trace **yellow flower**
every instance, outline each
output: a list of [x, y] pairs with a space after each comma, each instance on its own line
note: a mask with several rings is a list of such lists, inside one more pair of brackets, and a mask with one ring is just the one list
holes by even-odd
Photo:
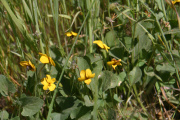
[[110, 47], [109, 47], [100, 40], [97, 40], [93, 42], [93, 43], [97, 44], [100, 48], [105, 49], [108, 53], [108, 49], [110, 49]]
[[29, 61], [21, 61], [20, 64], [21, 66], [25, 67], [29, 70], [30, 68], [31, 71], [35, 71], [35, 66], [31, 63], [30, 59]]
[[91, 82], [91, 78], [94, 78], [95, 74], [94, 72], [93, 75], [90, 69], [85, 69], [87, 70], [81, 70], [80, 74], [80, 78], [77, 79], [80, 81], [84, 81], [88, 86]]
[[68, 37], [75, 36], [76, 37], [77, 35], [78, 34], [72, 31], [71, 32], [67, 32], [66, 35]]
[[53, 83], [57, 80], [54, 78], [52, 80], [50, 75], [46, 75], [46, 78], [43, 78], [41, 81], [41, 82], [44, 86], [43, 85], [43, 90], [47, 90], [50, 89], [48, 90], [53, 91], [56, 87], [57, 86]]
[[176, 2], [180, 2], [180, 0], [175, 0], [171, 2], [173, 3], [171, 4], [175, 4]]
[[54, 67], [55, 65], [55, 64], [51, 57], [47, 56], [46, 54], [40, 53], [38, 54], [41, 55], [40, 60], [42, 63], [46, 64], [47, 63], [51, 63]]
[[107, 62], [108, 65], [112, 65], [112, 66], [115, 71], [115, 67], [118, 65], [123, 65], [119, 62], [121, 62], [121, 59], [117, 60], [113, 58], [111, 61]]

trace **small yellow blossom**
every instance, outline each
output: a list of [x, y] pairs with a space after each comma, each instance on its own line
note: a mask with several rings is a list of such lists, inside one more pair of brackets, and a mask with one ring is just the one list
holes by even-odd
[[72, 31], [71, 32], [67, 32], [66, 35], [68, 37], [75, 36], [76, 37], [77, 35], [78, 34]]
[[111, 66], [111, 64], [114, 70], [115, 70], [116, 66], [119, 65], [123, 65], [119, 62], [121, 62], [121, 59], [117, 60], [113, 58], [111, 61], [107, 62], [107, 64]]
[[26, 67], [26, 68], [32, 70], [30, 71], [35, 71], [35, 66], [31, 63], [30, 59], [29, 61], [21, 61], [20, 64], [21, 66]]
[[171, 2], [173, 3], [171, 4], [175, 4], [176, 2], [180, 2], [180, 0], [175, 0]]
[[100, 40], [97, 40], [93, 42], [93, 43], [97, 44], [100, 48], [105, 49], [108, 53], [108, 49], [110, 49], [110, 47], [109, 47]]
[[44, 86], [43, 85], [43, 90], [47, 90], [50, 89], [48, 90], [53, 91], [56, 87], [57, 86], [53, 83], [57, 80], [54, 78], [52, 80], [50, 75], [46, 75], [46, 77], [41, 80], [41, 82]]
[[51, 63], [54, 67], [55, 65], [55, 64], [51, 57], [47, 56], [46, 54], [40, 53], [38, 54], [41, 55], [40, 60], [42, 63], [46, 64], [47, 63]]
[[85, 69], [87, 70], [81, 70], [80, 74], [80, 78], [77, 79], [80, 81], [84, 81], [88, 86], [91, 82], [91, 78], [94, 78], [95, 74], [94, 72], [93, 75], [90, 69]]

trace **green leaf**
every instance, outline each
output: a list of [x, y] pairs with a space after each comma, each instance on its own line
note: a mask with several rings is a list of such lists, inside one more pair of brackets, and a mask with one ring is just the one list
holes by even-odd
[[[171, 87], [169, 88], [173, 88], [177, 85], [174, 84], [176, 84], [176, 80], [172, 77], [173, 78], [169, 78], [168, 81], [164, 81], [160, 84], [162, 84], [162, 86]], [[174, 85], [175, 85], [175, 86], [174, 87]]]
[[155, 9], [160, 9], [162, 12], [163, 8], [162, 10], [162, 5], [160, 0], [155, 0], [157, 4], [157, 7], [159, 7]]
[[88, 106], [93, 106], [95, 104], [91, 102], [88, 96], [89, 95], [85, 95], [84, 97], [85, 105]]
[[115, 100], [120, 103], [121, 102], [122, 102], [124, 101], [120, 99], [117, 95], [118, 94], [114, 94], [114, 98], [113, 96], [114, 100]]
[[21, 32], [24, 32], [24, 28], [21, 20], [16, 17], [16, 16], [11, 9], [6, 0], [1, 0], [2, 3], [11, 17], [14, 22]]
[[37, 97], [29, 96], [28, 97], [24, 97], [20, 99], [20, 102], [22, 102], [22, 105], [23, 111], [20, 113], [24, 116], [31, 116], [35, 114], [40, 111], [41, 108], [43, 104], [43, 100]]
[[103, 93], [104, 92], [109, 89], [112, 88], [114, 88], [119, 85], [117, 84], [122, 80], [120, 79], [119, 78], [117, 75], [110, 71], [103, 71], [101, 74], [99, 80], [100, 78], [100, 91], [101, 89]]
[[146, 66], [144, 69], [144, 73], [147, 75], [152, 77], [156, 75], [155, 74], [153, 70], [154, 70], [151, 66], [149, 67]]
[[34, 92], [35, 82], [36, 84], [35, 80], [36, 81], [35, 77], [35, 73], [34, 72], [29, 70], [30, 71], [27, 71], [28, 80], [26, 81], [27, 83], [27, 90], [29, 90], [32, 94]]
[[175, 73], [175, 68], [170, 65], [171, 64], [163, 63], [163, 65], [157, 65], [156, 69], [157, 71], [166, 72]]
[[70, 114], [57, 113], [52, 113], [51, 115], [51, 119], [54, 120], [67, 120], [67, 119], [69, 115]]
[[81, 103], [82, 102], [75, 97], [66, 97], [60, 96], [56, 98], [56, 99], [57, 104], [61, 107], [63, 113], [68, 113], [69, 114], [73, 111], [78, 108], [78, 107]]
[[129, 81], [131, 84], [132, 85], [136, 83], [141, 80], [142, 72], [140, 68], [138, 67], [134, 67], [132, 71], [131, 70], [128, 76], [129, 80]]
[[144, 30], [139, 24], [142, 24], [143, 27], [143, 22], [139, 22], [139, 23], [138, 25], [137, 23], [135, 30], [136, 28], [135, 33], [135, 38], [139, 36], [141, 36], [145, 34], [145, 31]]
[[89, 68], [90, 70], [90, 59], [89, 58], [85, 56], [86, 57], [78, 57], [77, 60], [77, 64], [79, 68], [80, 72], [82, 70], [85, 70]]
[[161, 77], [160, 77], [156, 74], [154, 73], [154, 69], [151, 67], [147, 67], [147, 65], [144, 69], [144, 73], [149, 76], [151, 77], [155, 76], [158, 80], [162, 81]]
[[20, 120], [20, 118], [21, 117], [17, 116], [11, 119], [9, 120]]
[[141, 35], [137, 38], [139, 38], [139, 41], [135, 46], [132, 51], [134, 52], [134, 59], [137, 59], [139, 54], [143, 51], [141, 50], [144, 49], [147, 51], [151, 51], [150, 50], [152, 46], [152, 45], [151, 41], [147, 35], [145, 34], [146, 35]]
[[125, 77], [126, 77], [126, 72], [122, 72], [117, 76], [119, 76], [119, 80], [122, 82], [123, 82]]
[[[180, 33], [180, 29], [179, 28], [175, 28], [168, 31], [165, 31], [164, 34], [179, 34]], [[174, 23], [175, 23], [175, 22], [174, 21]]]
[[3, 91], [3, 96], [4, 94], [7, 95], [10, 93], [15, 93], [16, 91], [15, 85], [10, 81], [9, 81], [7, 77], [3, 75], [0, 75], [0, 90], [1, 94]]
[[94, 63], [95, 63], [101, 60], [102, 60], [102, 55], [97, 53], [90, 53], [86, 55], [90, 60], [92, 65]]
[[[175, 60], [170, 62], [172, 62], [172, 65], [174, 61], [176, 61], [175, 62], [177, 69], [180, 69], [180, 56], [176, 54], [172, 54], [173, 58]], [[171, 57], [170, 54], [166, 54], [168, 53], [165, 54], [168, 59], [171, 60]]]
[[91, 118], [91, 112], [93, 107], [79, 106], [77, 109], [72, 112], [70, 116], [72, 118], [70, 119], [75, 119], [76, 118], [78, 120], [90, 120]]
[[24, 9], [26, 14], [27, 14], [31, 21], [34, 22], [32, 17], [33, 17], [29, 8], [25, 1], [26, 0], [22, 0]]
[[138, 67], [140, 67], [144, 65], [147, 61], [145, 60], [139, 60], [137, 64]]
[[155, 14], [155, 15], [158, 21], [160, 19], [165, 15], [161, 12], [157, 13], [159, 14]]
[[6, 111], [4, 110], [0, 112], [0, 116], [1, 120], [4, 120], [9, 118], [9, 113]]
[[131, 50], [132, 42], [133, 42], [131, 37], [124, 37], [124, 42], [127, 49], [128, 50], [130, 51]]
[[[105, 38], [105, 43], [107, 43], [107, 46], [111, 47], [109, 48], [119, 45], [119, 40], [117, 38], [117, 33], [116, 32], [112, 30], [113, 31], [108, 31], [110, 32], [106, 33]], [[104, 41], [103, 40], [103, 42], [104, 42]]]
[[[114, 48], [110, 49], [109, 54], [111, 56], [118, 59], [122, 59], [124, 54], [124, 49], [121, 47], [112, 47]], [[119, 54], [120, 53], [122, 54]]]

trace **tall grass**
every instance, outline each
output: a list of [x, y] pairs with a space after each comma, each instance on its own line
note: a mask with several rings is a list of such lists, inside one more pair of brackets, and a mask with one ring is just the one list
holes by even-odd
[[[84, 1], [78, 0], [46, 0], [42, 1], [34, 0], [13, 0], [15, 1], [0, 0], [0, 19], [1, 23], [0, 30], [0, 96], [0, 100], [2, 104], [0, 114], [4, 115], [1, 119], [68, 119], [132, 119], [179, 119], [179, 86], [180, 80], [179, 75], [180, 61], [180, 43], [179, 28], [180, 24], [179, 19], [179, 3], [173, 4], [169, 1], [157, 0], [150, 1], [134, 0], [125, 0], [121, 1], [109, 0], [88, 0]], [[53, 78], [57, 79], [55, 91], [44, 91], [41, 82], [48, 73]], [[92, 73], [95, 73], [95, 77], [91, 79], [91, 83], [87, 85], [83, 82], [78, 81], [81, 70], [91, 69]], [[55, 67], [49, 64], [42, 64], [39, 60], [39, 53], [44, 53], [53, 59], [56, 65]], [[30, 59], [37, 69], [33, 72], [20, 66], [20, 61], [28, 61]], [[117, 60], [121, 59], [122, 66], [118, 66], [114, 69], [106, 63], [114, 58]], [[92, 42], [101, 39], [103, 43], [111, 48], [108, 52]], [[66, 33], [72, 31], [78, 33], [77, 36], [67, 37]]]

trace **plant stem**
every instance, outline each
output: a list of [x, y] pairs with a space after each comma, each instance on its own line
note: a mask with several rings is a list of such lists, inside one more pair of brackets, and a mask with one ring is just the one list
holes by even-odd
[[95, 91], [93, 95], [94, 97], [94, 105], [92, 113], [93, 113], [93, 120], [97, 120], [98, 110], [98, 102], [97, 104], [98, 98], [98, 77], [96, 77], [95, 83], [96, 81], [95, 85], [96, 83], [95, 87]]
[[92, 19], [92, 11], [90, 7], [89, 6], [90, 2], [91, 4], [90, 0], [87, 0], [86, 3], [86, 5], [89, 12], [90, 10], [90, 13], [88, 14], [90, 14], [88, 18], [88, 25], [89, 39], [89, 49], [91, 54], [92, 52], [93, 49], [92, 48], [93, 39], [93, 36], [92, 31], [93, 33]]
[[141, 107], [142, 107], [143, 111], [147, 113], [147, 111], [143, 104], [142, 103], [137, 93], [137, 89], [135, 84], [134, 83], [133, 87], [135, 94], [135, 96], [137, 100]]

